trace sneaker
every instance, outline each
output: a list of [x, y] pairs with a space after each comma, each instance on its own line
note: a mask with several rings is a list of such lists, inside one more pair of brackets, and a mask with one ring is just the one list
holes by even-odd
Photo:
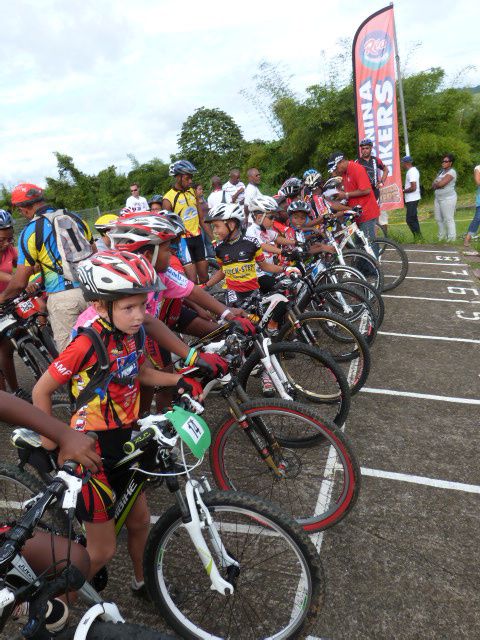
[[[46, 630], [51, 633], [56, 633], [64, 629], [68, 621], [69, 613], [68, 606], [61, 600], [56, 598], [47, 602], [47, 609], [45, 619]], [[29, 602], [22, 602], [15, 607], [11, 616], [13, 620], [15, 620], [24, 625], [29, 621]]]
[[263, 372], [261, 376], [262, 389], [262, 393], [264, 397], [274, 397], [275, 393], [275, 389], [273, 384], [270, 378], [266, 372]]
[[[147, 602], [151, 602], [150, 598], [147, 591], [144, 581], [138, 582], [136, 581], [135, 577], [132, 578], [131, 587], [132, 595], [135, 597]], [[182, 469], [183, 471], [183, 466]]]

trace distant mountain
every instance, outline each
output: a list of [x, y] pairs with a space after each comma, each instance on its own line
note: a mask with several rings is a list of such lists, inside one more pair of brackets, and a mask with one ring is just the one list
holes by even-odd
[[468, 89], [470, 89], [472, 93], [480, 93], [480, 85], [479, 85], [475, 87], [471, 87]]

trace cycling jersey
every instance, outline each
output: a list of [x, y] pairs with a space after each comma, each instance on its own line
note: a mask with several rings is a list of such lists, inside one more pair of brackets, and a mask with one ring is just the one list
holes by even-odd
[[[13, 273], [13, 269], [16, 265], [17, 261], [17, 252], [16, 248], [12, 245], [8, 245], [6, 249], [0, 255], [0, 271], [7, 274], [11, 275]], [[0, 292], [4, 291], [8, 285], [8, 282], [4, 282], [0, 281]]]
[[[256, 239], [260, 245], [265, 244], [275, 244], [275, 241], [278, 236], [278, 232], [273, 229], [268, 229], [262, 230], [259, 224], [253, 223], [248, 226], [244, 237], [250, 240]], [[274, 254], [267, 251], [268, 250], [263, 249], [265, 260], [268, 264], [273, 264], [274, 260]], [[265, 275], [258, 265], [256, 267], [258, 277]]]
[[372, 155], [368, 160], [364, 159], [363, 157], [357, 158], [355, 162], [356, 162], [365, 168], [371, 184], [374, 190], [375, 197], [378, 199], [379, 195], [378, 182], [378, 170], [384, 171], [385, 166], [382, 161], [378, 158]]
[[310, 205], [312, 213], [315, 219], [322, 217], [324, 214], [328, 213], [328, 209], [325, 203], [324, 199], [322, 195], [315, 194], [311, 195], [311, 194], [305, 197], [305, 201]]
[[[45, 290], [49, 293], [55, 293], [66, 289], [79, 287], [79, 283], [69, 283], [58, 271], [58, 264], [62, 262], [56, 239], [56, 234], [51, 222], [45, 217], [43, 223], [43, 235], [41, 247], [37, 250], [36, 230], [38, 215], [36, 215], [21, 232], [18, 243], [18, 265], [34, 266], [38, 262], [42, 268]], [[76, 219], [81, 231], [92, 244], [93, 238], [89, 226], [74, 214], [70, 214]], [[41, 208], [41, 213], [46, 213], [56, 210], [52, 207], [46, 206]]]
[[194, 237], [201, 234], [200, 220], [197, 209], [197, 199], [193, 188], [183, 191], [172, 188], [164, 195], [164, 199], [166, 199], [171, 203], [172, 211], [181, 217], [186, 229], [185, 237]]
[[182, 237], [177, 241], [173, 242], [172, 240], [170, 243], [170, 247], [182, 265], [187, 265], [192, 263], [192, 261], [187, 243], [186, 237]]
[[[72, 428], [82, 431], [101, 431], [110, 429], [127, 428], [137, 419], [139, 406], [139, 387], [138, 376], [139, 370], [145, 359], [143, 350], [137, 350], [135, 337], [124, 334], [117, 337], [118, 332], [113, 332], [110, 324], [98, 315], [88, 323], [101, 337], [105, 345], [110, 364], [110, 377], [105, 383], [102, 390], [73, 414], [71, 421]], [[64, 384], [70, 381], [73, 395], [76, 399], [88, 383], [95, 372], [98, 361], [94, 346], [88, 336], [79, 334], [49, 366], [48, 371], [57, 382]]]
[[233, 242], [222, 242], [217, 245], [215, 249], [216, 258], [225, 275], [226, 285], [227, 289], [232, 291], [241, 292], [253, 291], [259, 288], [258, 280], [256, 272], [256, 264], [265, 261], [265, 256], [258, 240], [241, 237]]

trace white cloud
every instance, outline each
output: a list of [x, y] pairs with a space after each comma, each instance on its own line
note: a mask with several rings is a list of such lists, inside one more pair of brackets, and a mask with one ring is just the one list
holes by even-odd
[[[66, 3], [56, 0], [19, 0], [2, 18], [2, 120], [0, 126], [0, 182], [11, 184], [21, 179], [42, 182], [45, 175], [56, 175], [54, 151], [70, 154], [82, 171], [93, 173], [112, 163], [128, 169], [127, 153], [134, 153], [141, 162], [157, 156], [166, 160], [176, 149], [176, 139], [184, 119], [200, 106], [223, 108], [235, 118], [247, 138], [272, 137], [271, 129], [238, 91], [255, 88], [252, 79], [262, 58], [285, 66], [293, 76], [292, 87], [300, 93], [309, 85], [327, 79], [326, 59], [339, 54], [338, 39], [351, 38], [362, 19], [385, 4], [381, 1], [362, 3], [347, 0], [327, 7], [322, 2], [296, 6], [271, 0], [247, 1], [237, 6], [214, 0], [201, 4], [192, 0], [138, 0], [134, 3], [126, 0], [76, 0]], [[472, 5], [465, 0], [456, 3], [404, 0], [395, 5], [400, 54], [410, 72], [434, 66], [443, 66], [451, 78], [474, 59], [477, 37], [475, 24], [468, 25], [463, 17], [471, 13]], [[480, 84], [479, 68], [461, 78], [467, 84]], [[416, 41], [424, 44], [408, 56]]]

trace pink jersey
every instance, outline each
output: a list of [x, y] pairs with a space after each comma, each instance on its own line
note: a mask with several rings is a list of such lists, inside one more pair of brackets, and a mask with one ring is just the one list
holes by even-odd
[[[182, 274], [169, 267], [166, 272], [158, 274], [165, 287], [162, 291], [149, 293], [147, 297], [147, 313], [158, 318], [158, 313], [164, 298], [183, 298], [188, 296], [192, 291], [194, 286], [193, 282], [189, 280]], [[75, 336], [78, 327], [83, 327], [91, 325], [98, 317], [98, 313], [93, 306], [89, 306], [78, 318], [73, 330]]]
[[[16, 248], [12, 245], [8, 245], [4, 252], [0, 254], [0, 271], [7, 274], [11, 275], [13, 273], [13, 269], [16, 264], [17, 260], [17, 252]], [[2, 292], [7, 288], [8, 282], [0, 282], [0, 292]]]

